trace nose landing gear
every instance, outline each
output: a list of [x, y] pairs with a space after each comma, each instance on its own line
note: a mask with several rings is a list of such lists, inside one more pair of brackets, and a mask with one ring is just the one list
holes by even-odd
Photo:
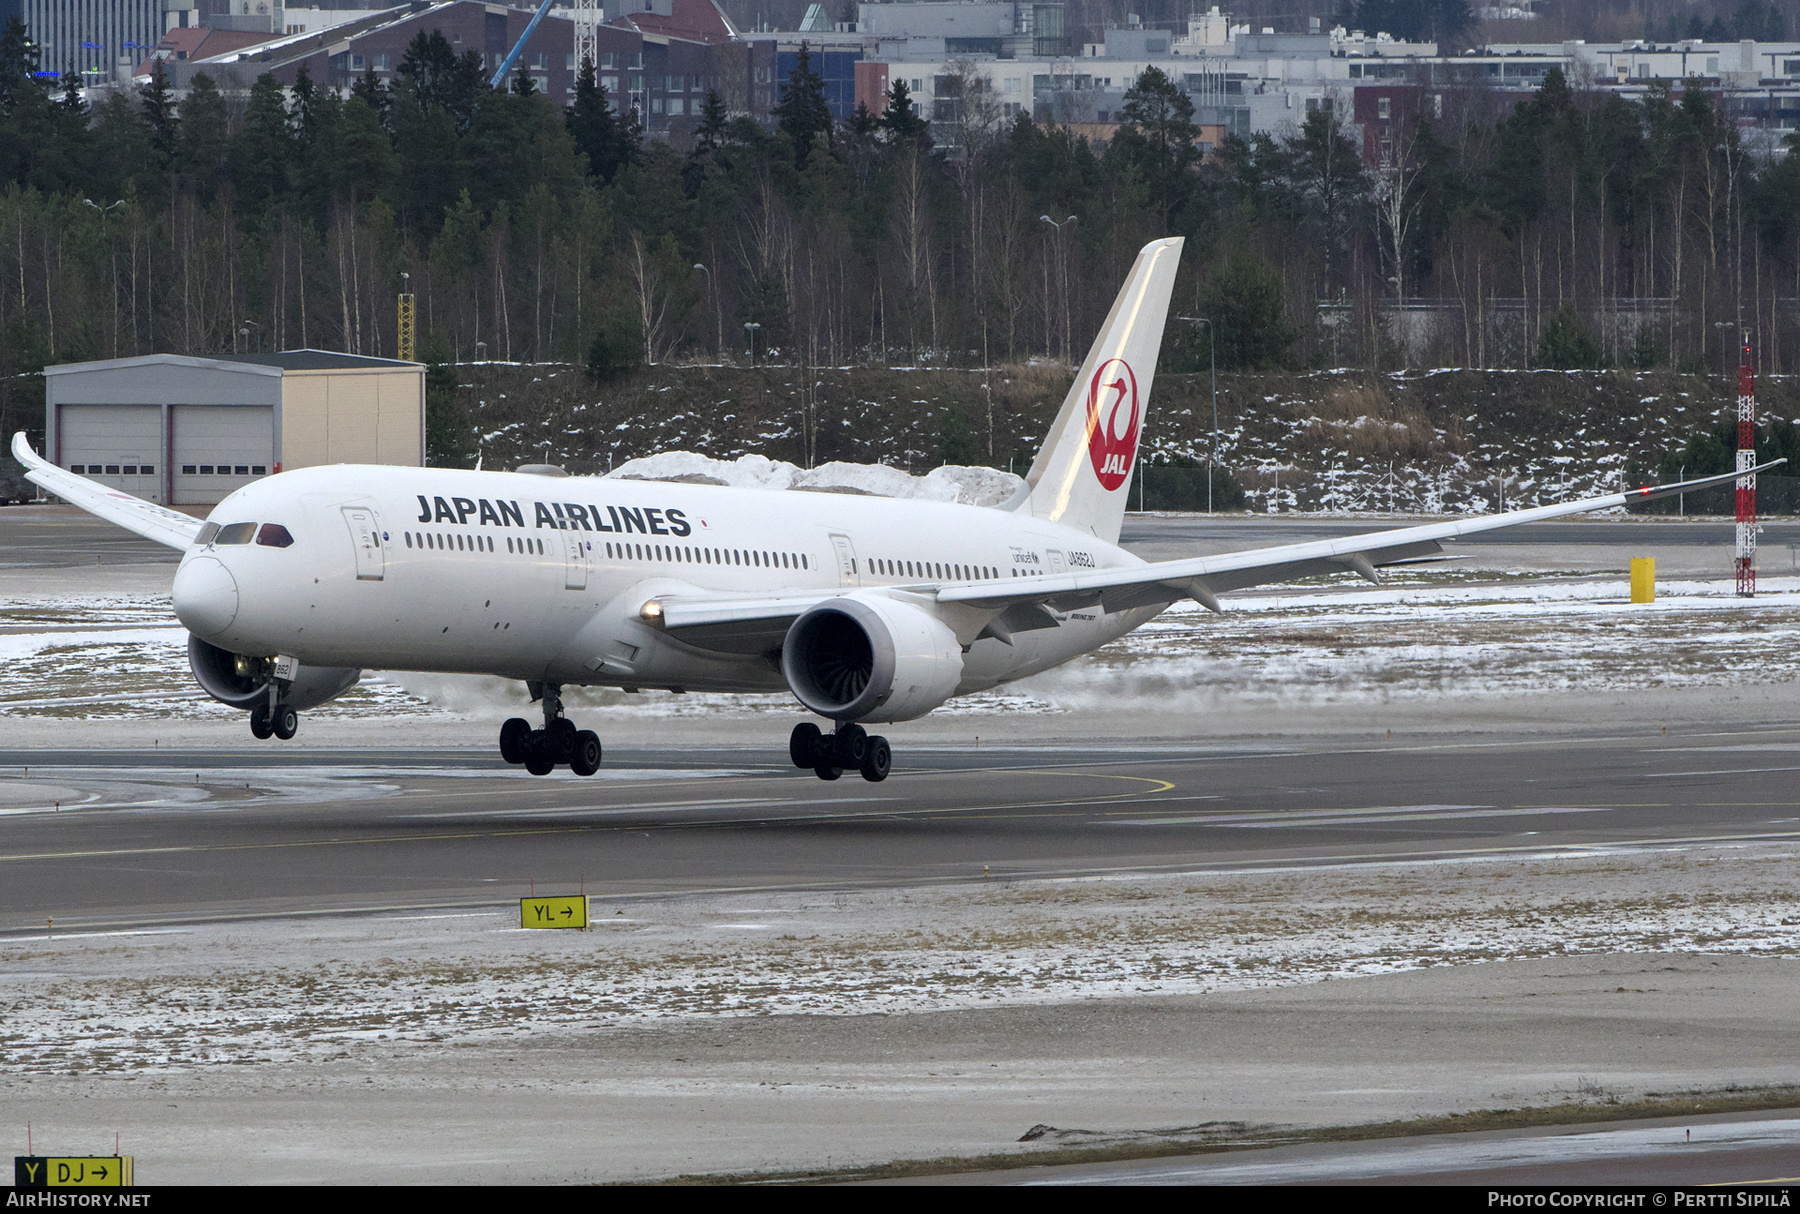
[[826, 735], [814, 722], [803, 722], [795, 727], [790, 737], [790, 759], [797, 768], [810, 769], [822, 780], [832, 781], [840, 778], [846, 769], [858, 770], [866, 781], [879, 782], [886, 779], [891, 769], [892, 757], [890, 745], [885, 737], [867, 734], [863, 727], [854, 723], [841, 723], [834, 734]]
[[256, 739], [265, 740], [271, 736], [284, 740], [290, 740], [296, 735], [298, 726], [298, 712], [286, 704], [279, 702], [280, 684], [272, 680], [268, 702], [251, 709], [250, 715], [250, 729]]
[[566, 764], [575, 775], [588, 776], [598, 771], [602, 761], [602, 744], [594, 731], [580, 730], [563, 714], [559, 684], [528, 684], [543, 702], [545, 727], [535, 731], [524, 718], [509, 718], [500, 730], [499, 746], [502, 758], [509, 764], [522, 765], [533, 775], [547, 775], [558, 765]]

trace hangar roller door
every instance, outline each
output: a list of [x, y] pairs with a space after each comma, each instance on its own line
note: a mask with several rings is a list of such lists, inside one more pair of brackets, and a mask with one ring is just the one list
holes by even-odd
[[172, 408], [174, 492], [177, 504], [207, 504], [219, 502], [231, 492], [271, 472], [274, 446], [272, 406], [262, 405], [177, 405]]
[[59, 458], [62, 466], [114, 488], [151, 501], [163, 502], [161, 407], [154, 405], [72, 405], [63, 405], [58, 412], [60, 427]]

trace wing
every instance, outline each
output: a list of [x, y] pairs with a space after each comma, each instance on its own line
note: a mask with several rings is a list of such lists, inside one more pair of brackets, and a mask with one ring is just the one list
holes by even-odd
[[[1627, 505], [1724, 484], [1746, 474], [1732, 473], [1535, 508], [1318, 541], [1203, 557], [1019, 579], [999, 579], [948, 586], [923, 585], [885, 588], [890, 592], [972, 609], [990, 617], [984, 635], [1002, 635], [1056, 624], [1037, 607], [1072, 610], [1099, 605], [1109, 612], [1193, 598], [1215, 612], [1221, 610], [1218, 593], [1325, 573], [1351, 571], [1378, 582], [1378, 568], [1433, 560], [1443, 541], [1532, 522]], [[678, 640], [715, 652], [753, 654], [777, 651], [790, 624], [812, 605], [845, 592], [837, 589], [778, 596], [660, 595], [645, 604], [642, 617]], [[1749, 471], [1761, 472], [1786, 462], [1777, 459]]]
[[937, 601], [1003, 609], [1018, 602], [1039, 603], [1064, 611], [1099, 604], [1109, 612], [1192, 597], [1213, 611], [1221, 610], [1216, 595], [1225, 591], [1331, 572], [1352, 571], [1377, 582], [1376, 568], [1422, 560], [1440, 551], [1442, 541], [1532, 522], [1627, 505], [1723, 484], [1786, 462], [1776, 460], [1749, 470], [1553, 505], [1340, 538], [1129, 567], [1034, 577], [1024, 589], [1016, 580], [944, 587], [936, 592]]
[[202, 526], [202, 521], [113, 489], [50, 463], [34, 452], [22, 431], [15, 434], [12, 444], [12, 455], [27, 468], [26, 479], [87, 512], [146, 538], [176, 549], [188, 548]]

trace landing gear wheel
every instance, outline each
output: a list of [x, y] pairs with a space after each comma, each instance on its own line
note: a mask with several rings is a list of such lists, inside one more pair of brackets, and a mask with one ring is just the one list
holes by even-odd
[[860, 768], [865, 760], [868, 748], [869, 737], [863, 727], [854, 723], [840, 725], [834, 737], [834, 761], [841, 766], [851, 768]]
[[834, 781], [840, 778], [843, 773], [843, 768], [838, 766], [822, 764], [814, 768], [815, 773], [821, 780]]
[[268, 707], [264, 704], [253, 708], [250, 713], [250, 729], [254, 737], [260, 740], [270, 738], [274, 732]]
[[545, 734], [552, 763], [570, 763], [576, 750], [578, 731], [574, 723], [566, 718], [557, 718], [546, 727]]
[[579, 776], [591, 776], [599, 769], [602, 759], [602, 746], [597, 734], [589, 730], [582, 730], [575, 734], [573, 753], [569, 761], [572, 772]]
[[815, 767], [819, 762], [824, 735], [817, 724], [809, 721], [796, 725], [790, 737], [790, 759], [796, 768], [805, 769]]
[[878, 782], [885, 780], [890, 772], [892, 759], [890, 745], [885, 737], [879, 736], [868, 737], [867, 752], [860, 766], [860, 771], [865, 781]]
[[533, 731], [527, 742], [524, 763], [527, 771], [534, 776], [542, 776], [550, 774], [556, 764], [552, 751], [552, 745], [546, 737], [544, 731]]
[[275, 706], [272, 716], [272, 730], [275, 736], [282, 740], [290, 740], [296, 735], [298, 726], [298, 713], [292, 708], [284, 704]]
[[505, 762], [516, 765], [524, 763], [526, 759], [526, 745], [531, 733], [530, 724], [523, 718], [512, 718], [505, 721], [500, 731], [499, 746], [501, 756]]

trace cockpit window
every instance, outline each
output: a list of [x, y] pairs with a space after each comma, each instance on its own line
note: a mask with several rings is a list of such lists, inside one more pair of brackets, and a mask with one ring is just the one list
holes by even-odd
[[283, 525], [272, 523], [262, 525], [255, 542], [259, 545], [280, 548], [285, 548], [292, 545], [294, 541], [289, 531]]
[[226, 525], [220, 529], [214, 541], [215, 545], [233, 545], [250, 543], [256, 531], [258, 525], [252, 521]]
[[196, 536], [194, 542], [195, 546], [205, 546], [213, 541], [221, 529], [219, 524], [212, 522], [206, 522]]

